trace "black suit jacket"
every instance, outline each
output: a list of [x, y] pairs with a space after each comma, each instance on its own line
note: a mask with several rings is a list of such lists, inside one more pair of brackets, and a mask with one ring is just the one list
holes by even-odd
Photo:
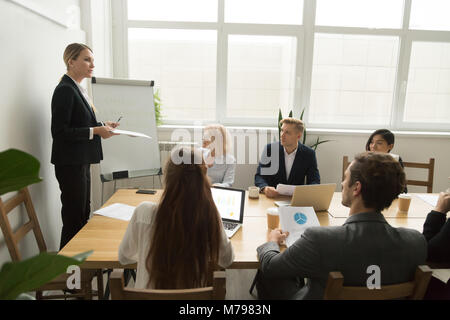
[[[300, 185], [304, 185], [306, 176], [306, 184], [320, 184], [320, 175], [317, 166], [317, 162], [315, 152], [314, 150], [298, 142], [298, 148], [290, 174], [289, 179], [287, 179], [286, 174], [284, 151], [284, 147], [278, 142], [266, 145], [255, 175], [255, 185], [259, 187], [270, 186], [275, 187], [279, 184]], [[273, 155], [274, 159], [270, 159], [272, 155], [272, 150], [278, 150], [278, 158], [276, 154]], [[274, 171], [265, 174], [264, 170]], [[274, 160], [278, 160], [278, 164], [274, 161]]]
[[77, 86], [71, 78], [66, 75], [64, 75], [54, 92], [51, 105], [52, 114], [51, 125], [51, 130], [53, 141], [52, 148], [51, 163], [58, 165], [71, 165], [99, 163], [103, 158], [100, 136], [94, 135], [93, 140], [89, 140], [89, 133], [91, 127], [101, 126], [101, 123], [97, 122], [95, 114], [87, 101], [85, 100]]
[[450, 219], [446, 220], [446, 214], [441, 213], [433, 210], [428, 214], [425, 222], [423, 228], [423, 233], [428, 243], [428, 261], [435, 262], [446, 263], [450, 262]]

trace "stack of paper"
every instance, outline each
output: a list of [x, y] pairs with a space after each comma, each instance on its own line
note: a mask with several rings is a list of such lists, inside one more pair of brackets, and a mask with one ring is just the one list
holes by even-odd
[[424, 201], [433, 206], [436, 206], [438, 199], [439, 196], [438, 195], [428, 194], [418, 194], [416, 195]]
[[278, 210], [280, 217], [280, 226], [283, 231], [288, 231], [289, 235], [286, 239], [286, 243], [287, 247], [291, 246], [297, 239], [299, 239], [306, 229], [313, 226], [320, 226], [318, 219], [313, 207], [279, 207]]
[[93, 213], [95, 214], [102, 215], [107, 217], [121, 220], [126, 221], [130, 221], [133, 215], [135, 208], [134, 206], [130, 206], [125, 204], [118, 203], [114, 203], [114, 204], [98, 210]]
[[143, 137], [148, 139], [152, 139], [151, 137], [145, 134], [136, 132], [129, 131], [123, 130], [115, 129], [111, 131], [114, 133], [120, 134], [122, 135], [126, 135], [132, 137]]
[[432, 276], [438, 279], [444, 283], [447, 284], [450, 278], [450, 269], [432, 269]]
[[294, 185], [277, 184], [276, 191], [281, 195], [283, 195], [292, 196], [294, 192], [296, 186]]

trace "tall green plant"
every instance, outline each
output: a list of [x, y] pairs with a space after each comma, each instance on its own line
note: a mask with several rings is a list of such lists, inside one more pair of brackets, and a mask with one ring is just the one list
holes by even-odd
[[159, 89], [158, 88], [154, 94], [154, 101], [155, 111], [156, 125], [158, 126], [162, 124], [161, 104], [161, 101]]
[[[93, 251], [89, 251], [78, 255], [72, 258], [48, 253], [42, 253], [29, 259], [18, 262], [5, 263], [0, 270], [0, 300], [11, 299], [16, 299], [19, 295], [36, 289], [55, 278], [66, 271], [68, 266], [81, 264]], [[42, 181], [39, 174], [40, 163], [36, 158], [29, 154], [16, 149], [10, 149], [0, 153], [0, 196], [9, 192], [17, 191], [29, 185]]]
[[[311, 148], [315, 150], [317, 149], [318, 145], [331, 141], [333, 140], [320, 140], [320, 139], [318, 136], [316, 142], [308, 146]], [[280, 108], [279, 110], [278, 119], [278, 123], [279, 139], [281, 139], [281, 127], [280, 123], [283, 118], [282, 113]], [[303, 137], [302, 144], [306, 145], [306, 143], [307, 131], [305, 127], [303, 134]], [[304, 108], [302, 111], [299, 119], [303, 121], [303, 118], [305, 110]], [[288, 117], [292, 118], [293, 117], [293, 113], [292, 110], [291, 110]]]

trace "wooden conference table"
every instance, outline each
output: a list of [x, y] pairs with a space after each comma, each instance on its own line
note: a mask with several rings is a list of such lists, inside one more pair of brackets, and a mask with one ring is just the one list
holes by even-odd
[[[122, 266], [118, 260], [118, 249], [129, 222], [97, 215], [93, 216], [80, 232], [58, 253], [67, 256], [72, 256], [85, 251], [94, 250], [93, 254], [83, 263], [82, 268], [93, 269], [135, 268], [135, 265]], [[262, 195], [257, 199], [249, 199], [246, 193], [244, 221], [243, 225], [231, 239], [235, 255], [235, 260], [229, 268], [244, 269], [256, 269], [259, 265], [257, 257], [256, 248], [267, 241], [268, 231], [266, 219], [266, 209], [274, 206], [274, 200], [285, 200], [289, 197], [280, 197], [276, 199], [270, 199]], [[382, 211], [388, 222], [395, 227], [408, 227], [422, 232], [423, 224], [428, 213], [434, 208], [415, 194], [412, 194], [412, 200], [408, 214], [397, 213], [397, 200], [394, 201], [390, 208]], [[343, 224], [348, 216], [349, 209], [341, 205], [341, 192], [335, 192], [328, 211], [316, 212], [321, 226], [338, 226]], [[136, 189], [120, 189], [104, 204], [103, 208], [116, 202], [136, 206], [145, 201], [158, 202], [163, 191], [159, 189], [156, 195], [136, 194]]]

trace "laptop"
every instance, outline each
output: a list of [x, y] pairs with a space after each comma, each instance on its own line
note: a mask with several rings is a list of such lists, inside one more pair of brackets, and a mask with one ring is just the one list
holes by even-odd
[[295, 186], [294, 192], [291, 201], [275, 201], [275, 203], [278, 207], [283, 206], [308, 207], [313, 207], [315, 211], [327, 211], [330, 205], [334, 192], [336, 188], [336, 183], [329, 184], [323, 184], [303, 185]]
[[243, 221], [244, 212], [245, 196], [245, 190], [230, 188], [213, 186], [211, 189], [213, 199], [219, 212], [221, 216], [224, 228], [228, 238], [232, 237], [242, 225]]

